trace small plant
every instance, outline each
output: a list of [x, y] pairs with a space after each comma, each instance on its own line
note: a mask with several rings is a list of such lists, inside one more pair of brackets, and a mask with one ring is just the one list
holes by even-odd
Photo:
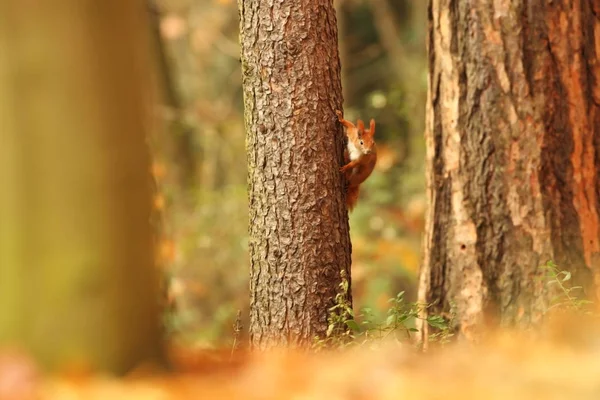
[[[415, 321], [422, 318], [422, 312], [429, 306], [418, 303], [409, 303], [405, 301], [405, 291], [401, 292], [389, 300], [390, 306], [387, 312], [387, 317], [384, 322], [376, 322], [374, 314], [370, 308], [363, 308], [355, 318], [348, 296], [349, 284], [344, 271], [341, 275], [340, 291], [336, 296], [334, 305], [329, 309], [328, 327], [325, 338], [315, 338], [314, 348], [319, 349], [327, 347], [340, 348], [352, 345], [375, 345], [377, 341], [384, 339], [393, 339], [400, 344], [407, 342], [412, 343], [412, 334], [418, 332]], [[455, 314], [455, 308], [452, 304], [449, 320], [439, 315], [431, 315], [424, 319], [428, 325], [438, 330], [429, 336], [429, 342], [448, 343], [453, 334], [451, 327]]]
[[450, 301], [450, 313], [448, 320], [447, 320], [441, 316], [435, 315], [429, 316], [427, 319], [428, 324], [433, 327], [437, 329], [438, 331], [429, 335], [428, 338], [430, 343], [436, 342], [442, 345], [449, 343], [452, 336], [454, 336], [454, 332], [451, 327], [454, 326], [455, 321], [456, 317], [456, 304], [452, 301]]
[[343, 269], [340, 274], [341, 276], [341, 281], [339, 285], [340, 290], [335, 297], [335, 304], [329, 309], [328, 326], [325, 338], [315, 338], [314, 347], [318, 349], [326, 347], [344, 347], [354, 340], [353, 332], [358, 329], [354, 317], [353, 312], [349, 298], [349, 284], [346, 273]]
[[557, 265], [552, 261], [549, 261], [540, 267], [546, 271], [546, 284], [550, 287], [554, 287], [557, 294], [550, 299], [550, 305], [546, 311], [548, 312], [554, 309], [560, 309], [564, 310], [588, 313], [587, 306], [593, 302], [579, 297], [576, 292], [584, 289], [580, 286], [571, 286], [570, 283], [572, 276], [570, 272], [559, 269]]

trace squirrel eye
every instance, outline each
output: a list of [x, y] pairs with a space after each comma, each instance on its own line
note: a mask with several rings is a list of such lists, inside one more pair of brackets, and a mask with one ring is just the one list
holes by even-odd
[[364, 143], [361, 139], [360, 144], [360, 145], [364, 145]]

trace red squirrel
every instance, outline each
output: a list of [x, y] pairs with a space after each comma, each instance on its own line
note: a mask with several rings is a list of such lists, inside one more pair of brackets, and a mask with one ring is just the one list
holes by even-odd
[[347, 182], [346, 191], [346, 201], [348, 209], [352, 210], [356, 204], [359, 196], [359, 185], [369, 177], [375, 166], [377, 159], [376, 145], [373, 138], [375, 131], [375, 122], [372, 118], [370, 121], [370, 129], [366, 130], [362, 120], [358, 120], [356, 126], [349, 121], [345, 120], [341, 111], [336, 110], [336, 114], [340, 123], [346, 128], [346, 135], [348, 139], [347, 146], [344, 155], [346, 164], [339, 170], [344, 173]]

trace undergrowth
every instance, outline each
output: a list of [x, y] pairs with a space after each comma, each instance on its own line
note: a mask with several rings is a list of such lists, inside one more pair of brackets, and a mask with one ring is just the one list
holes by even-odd
[[578, 293], [583, 291], [583, 286], [574, 286], [570, 285], [572, 276], [570, 272], [560, 269], [553, 261], [549, 261], [539, 268], [545, 270], [546, 274], [544, 278], [549, 289], [556, 293], [550, 300], [550, 304], [546, 310], [546, 313], [556, 310], [587, 314], [591, 314], [590, 306], [592, 302], [581, 297]]
[[[350, 346], [376, 346], [382, 339], [393, 340], [400, 344], [409, 343], [419, 347], [418, 342], [413, 339], [418, 331], [416, 321], [420, 319], [433, 328], [428, 336], [428, 343], [436, 342], [442, 345], [448, 343], [454, 334], [453, 328], [456, 315], [455, 305], [451, 302], [451, 309], [449, 319], [439, 315], [429, 315], [423, 319], [424, 311], [431, 306], [426, 304], [405, 301], [405, 291], [400, 292], [393, 298], [389, 299], [390, 306], [387, 312], [387, 319], [383, 322], [376, 322], [372, 310], [368, 308], [364, 308], [355, 316], [349, 298], [349, 285], [346, 274], [342, 270], [340, 288], [335, 300], [335, 304], [329, 309], [328, 326], [325, 338], [315, 338], [314, 349], [331, 348], [342, 348]], [[543, 278], [548, 289], [553, 295], [549, 300], [549, 304], [543, 314], [547, 314], [553, 311], [562, 311], [578, 314], [592, 315], [591, 306], [592, 302], [582, 298], [583, 287], [571, 285], [572, 273], [560, 269], [552, 260], [539, 267], [547, 272]]]
[[420, 345], [414, 339], [414, 334], [419, 333], [415, 322], [420, 319], [432, 327], [434, 332], [429, 335], [429, 341], [444, 344], [448, 343], [453, 335], [452, 327], [454, 322], [455, 310], [452, 304], [449, 320], [439, 315], [430, 315], [423, 319], [424, 311], [430, 306], [416, 302], [406, 302], [404, 290], [389, 300], [390, 306], [387, 312], [387, 319], [383, 322], [376, 322], [374, 314], [370, 308], [362, 308], [359, 314], [355, 315], [349, 300], [349, 284], [346, 274], [342, 270], [340, 288], [335, 300], [335, 304], [329, 309], [328, 326], [325, 338], [315, 338], [314, 345], [315, 349], [330, 348], [342, 348], [350, 346], [376, 346], [382, 340], [392, 340], [400, 344]]

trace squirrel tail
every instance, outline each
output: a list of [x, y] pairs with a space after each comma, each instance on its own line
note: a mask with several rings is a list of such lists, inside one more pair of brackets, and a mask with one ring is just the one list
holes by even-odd
[[346, 201], [348, 210], [352, 210], [355, 206], [358, 200], [359, 194], [359, 186], [357, 185], [355, 186], [349, 186], [347, 187], [346, 196]]

